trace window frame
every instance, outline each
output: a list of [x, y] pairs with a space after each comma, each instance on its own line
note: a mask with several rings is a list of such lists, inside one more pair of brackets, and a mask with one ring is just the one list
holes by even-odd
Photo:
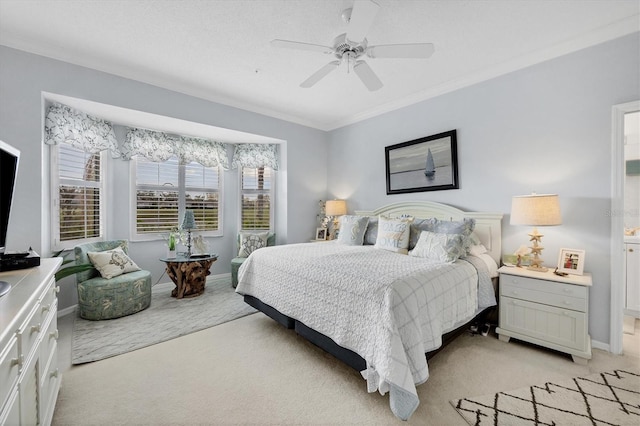
[[[79, 244], [103, 241], [105, 240], [107, 219], [106, 208], [106, 196], [108, 188], [107, 178], [108, 176], [108, 156], [106, 151], [102, 151], [98, 153], [100, 162], [100, 172], [99, 177], [100, 181], [98, 185], [99, 193], [99, 235], [96, 237], [85, 238], [62, 241], [60, 235], [60, 185], [66, 180], [61, 178], [60, 173], [60, 145], [51, 145], [49, 154], [50, 156], [50, 190], [51, 222], [50, 230], [51, 240], [51, 246], [53, 251], [67, 250]], [[70, 146], [74, 149], [81, 151], [83, 150]], [[85, 185], [88, 187], [94, 185]]]
[[[169, 232], [163, 231], [144, 233], [138, 233], [137, 228], [137, 192], [138, 188], [137, 181], [137, 164], [139, 156], [134, 156], [130, 161], [130, 206], [129, 210], [130, 218], [130, 241], [153, 241], [165, 239]], [[220, 165], [214, 167], [218, 169], [218, 188], [214, 191], [204, 191], [206, 192], [218, 192], [218, 230], [208, 230], [196, 229], [194, 232], [204, 237], [223, 237], [224, 173], [224, 171]], [[175, 226], [179, 228], [181, 220], [186, 209], [186, 192], [197, 192], [207, 188], [186, 186], [186, 172], [187, 166], [178, 163], [178, 184], [177, 188], [178, 196], [178, 222]], [[143, 187], [154, 188], [160, 188], [153, 185], [142, 185]], [[202, 167], [207, 167], [197, 164]]]
[[[239, 167], [238, 172], [238, 230], [251, 232], [252, 231], [265, 231], [268, 229], [260, 228], [251, 228], [247, 229], [243, 227], [243, 196], [245, 193], [250, 194], [258, 194], [267, 192], [266, 190], [256, 190], [252, 189], [244, 190], [243, 187], [244, 169], [256, 170], [260, 168], [244, 167]], [[270, 214], [269, 221], [269, 232], [274, 232], [275, 226], [275, 215], [276, 173], [277, 171], [270, 167], [263, 167], [270, 170], [270, 188], [268, 192], [269, 195], [269, 210]]]

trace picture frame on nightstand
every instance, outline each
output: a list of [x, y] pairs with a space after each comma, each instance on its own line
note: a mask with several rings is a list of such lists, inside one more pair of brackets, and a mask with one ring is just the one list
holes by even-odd
[[327, 229], [325, 228], [317, 228], [316, 231], [316, 240], [326, 240], [327, 236]]
[[564, 248], [561, 248], [559, 254], [557, 272], [582, 276], [583, 274], [585, 258], [585, 250]]

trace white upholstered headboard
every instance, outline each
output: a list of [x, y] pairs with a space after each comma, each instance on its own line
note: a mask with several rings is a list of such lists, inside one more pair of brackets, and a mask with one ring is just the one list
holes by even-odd
[[424, 219], [434, 217], [443, 220], [459, 221], [465, 218], [473, 218], [476, 222], [474, 233], [476, 234], [491, 256], [499, 266], [501, 259], [501, 220], [504, 214], [498, 213], [474, 212], [465, 212], [454, 207], [439, 203], [428, 201], [413, 201], [411, 202], [400, 202], [387, 205], [371, 211], [357, 210], [356, 215], [371, 216], [385, 215], [391, 217], [395, 217], [403, 215], [409, 215], [417, 218]]

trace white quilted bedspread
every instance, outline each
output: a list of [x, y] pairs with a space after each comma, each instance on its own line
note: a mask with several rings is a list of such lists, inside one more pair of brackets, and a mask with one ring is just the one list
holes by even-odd
[[430, 377], [424, 353], [442, 346], [441, 335], [474, 316], [478, 309], [478, 288], [480, 275], [483, 295], [489, 293], [493, 299], [480, 304], [488, 306], [495, 304], [490, 279], [480, 262], [470, 263], [461, 259], [453, 264], [434, 264], [427, 260], [376, 249], [371, 246], [348, 246], [330, 242], [277, 246], [257, 250], [244, 262], [239, 272], [238, 293], [254, 296], [284, 314], [333, 339], [336, 343], [357, 353], [367, 361], [367, 370], [363, 371], [369, 391], [390, 392], [390, 406], [395, 415], [404, 420], [408, 419], [419, 404], [416, 387]]

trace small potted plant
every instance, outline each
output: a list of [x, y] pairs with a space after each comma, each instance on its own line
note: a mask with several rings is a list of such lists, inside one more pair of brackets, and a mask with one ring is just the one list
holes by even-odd
[[177, 236], [175, 232], [170, 232], [167, 241], [167, 258], [175, 258], [176, 256], [176, 242]]

